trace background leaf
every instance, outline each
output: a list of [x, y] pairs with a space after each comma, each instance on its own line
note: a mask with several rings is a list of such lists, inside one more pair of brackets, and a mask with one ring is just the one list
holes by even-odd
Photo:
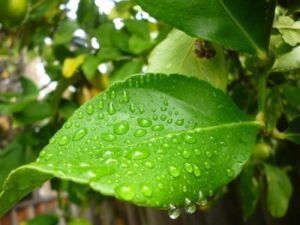
[[[64, 126], [51, 140], [49, 145], [44, 148], [36, 162], [22, 167], [11, 173], [6, 182], [0, 197], [0, 215], [4, 212], [16, 201], [30, 190], [40, 184], [52, 175], [64, 179], [90, 185], [94, 189], [106, 195], [113, 195], [120, 199], [149, 207], [169, 208], [170, 204], [178, 207], [185, 206], [189, 207], [193, 203], [205, 200], [221, 187], [238, 175], [249, 156], [255, 139], [258, 126], [256, 122], [248, 119], [232, 102], [223, 92], [198, 79], [177, 75], [148, 74], [133, 77], [122, 83], [116, 83], [109, 90], [98, 96], [77, 110]], [[195, 94], [200, 92], [206, 94], [200, 95]]]
[[166, 39], [161, 42], [151, 53], [149, 59], [148, 72], [160, 73], [164, 73], [169, 74], [174, 73], [185, 74], [190, 76], [194, 76], [202, 80], [206, 81], [212, 85], [223, 90], [227, 89], [226, 88], [227, 80], [227, 73], [224, 54], [222, 48], [217, 45], [212, 45], [211, 47], [215, 54], [210, 58], [203, 57], [199, 57], [196, 52], [196, 42], [198, 39], [187, 35], [183, 32], [175, 29], [170, 32]]
[[[145, 10], [155, 17], [156, 17], [191, 35], [203, 38], [220, 44], [228, 48], [256, 54], [261, 57], [265, 57], [265, 51], [267, 50], [274, 13], [275, 1], [229, 0], [200, 0], [196, 1], [168, 0], [137, 0], [138, 4]], [[255, 17], [252, 16], [255, 11]]]

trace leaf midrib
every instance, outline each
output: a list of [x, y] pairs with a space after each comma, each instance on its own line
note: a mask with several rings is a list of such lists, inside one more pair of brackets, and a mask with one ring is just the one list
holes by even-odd
[[260, 56], [263, 52], [252, 38], [246, 31], [244, 28], [237, 20], [227, 7], [223, 1], [224, 0], [217, 0], [225, 12], [233, 22], [241, 31], [244, 36], [245, 36], [248, 41], [253, 47], [257, 52]]

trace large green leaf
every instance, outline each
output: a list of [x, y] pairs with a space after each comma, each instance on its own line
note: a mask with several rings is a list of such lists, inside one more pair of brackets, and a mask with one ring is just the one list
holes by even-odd
[[40, 154], [36, 162], [19, 168], [11, 173], [3, 187], [3, 191], [0, 195], [0, 215], [8, 210], [14, 203], [31, 190], [53, 176], [63, 179], [89, 185], [95, 190], [107, 195], [113, 195], [120, 199], [140, 205], [151, 207], [166, 208], [180, 207], [205, 200], [221, 187], [238, 175], [243, 165], [250, 155], [252, 144], [254, 143], [258, 127], [257, 122], [248, 119], [223, 92], [198, 79], [179, 75], [146, 74], [134, 76], [125, 81], [112, 85], [109, 90], [97, 96], [77, 110], [64, 125], [62, 129], [57, 132]]
[[273, 20], [274, 13], [275, 1], [273, 0], [268, 1], [264, 0], [257, 1], [249, 0], [188, 0], [184, 1], [180, 0], [137, 0], [144, 10], [156, 17], [191, 35], [200, 37], [221, 44], [228, 48], [254, 53], [263, 58], [268, 47], [270, 32]]
[[165, 40], [160, 43], [151, 53], [149, 60], [148, 72], [172, 74], [170, 73], [188, 74], [186, 75], [195, 76], [210, 83], [210, 84], [223, 90], [226, 89], [227, 79], [227, 73], [224, 54], [222, 48], [216, 45], [211, 46], [214, 55], [210, 58], [200, 57], [197, 54], [196, 45], [201, 43], [198, 39], [187, 35], [185, 33], [178, 30], [172, 30]]
[[292, 194], [292, 185], [290, 180], [286, 173], [279, 168], [271, 165], [265, 164], [264, 166], [266, 174], [268, 184], [267, 203], [268, 208], [272, 216], [277, 217], [283, 217], [285, 214], [288, 208], [289, 202], [289, 200]]

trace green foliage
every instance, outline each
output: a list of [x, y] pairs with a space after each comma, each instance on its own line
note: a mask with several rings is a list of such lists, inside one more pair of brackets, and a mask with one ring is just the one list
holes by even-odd
[[[206, 209], [208, 200], [215, 204], [227, 191], [227, 184], [240, 176], [238, 188], [240, 195], [240, 205], [245, 220], [251, 217], [260, 201], [274, 217], [283, 217], [287, 212], [293, 188], [288, 174], [283, 171], [293, 171], [298, 166], [294, 154], [299, 147], [300, 83], [300, 65], [299, 4], [297, 0], [263, 1], [237, 0], [186, 1], [162, 0], [112, 1], [113, 9], [106, 13], [103, 1], [79, 0], [76, 13], [70, 6], [75, 2], [54, 0], [6, 1], [0, 0], [0, 191], [0, 215], [8, 210], [34, 188], [51, 179], [52, 188], [58, 192], [68, 192], [69, 201], [60, 206], [64, 213], [60, 217], [67, 224], [89, 224], [82, 218], [71, 218], [66, 211], [71, 202], [83, 207], [91, 205], [99, 206], [107, 194], [138, 205], [168, 209], [172, 218], [176, 218], [183, 206], [188, 213], [196, 210], [195, 202]], [[38, 58], [38, 69], [44, 72], [35, 77], [28, 67]]]

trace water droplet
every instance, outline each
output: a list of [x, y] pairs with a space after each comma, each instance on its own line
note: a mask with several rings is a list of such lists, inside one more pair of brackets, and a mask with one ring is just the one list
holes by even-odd
[[201, 151], [198, 149], [194, 149], [195, 154], [196, 156], [200, 156], [201, 155]]
[[165, 106], [169, 106], [167, 105], [169, 104], [167, 99], [164, 99], [163, 103]]
[[197, 208], [195, 204], [189, 204], [191, 205], [186, 205], [185, 207], [185, 211], [190, 214], [194, 213], [195, 212]]
[[116, 95], [116, 94], [114, 90], [112, 90], [110, 94], [111, 99], [115, 99]]
[[116, 191], [117, 196], [120, 196], [118, 197], [124, 200], [129, 201], [133, 199], [135, 195], [135, 192], [133, 187], [129, 185], [121, 185], [117, 187], [115, 191]]
[[83, 129], [79, 129], [78, 132], [77, 130], [73, 136], [73, 140], [76, 140], [74, 141], [82, 139], [87, 133], [89, 131], [85, 128], [81, 128]]
[[108, 133], [105, 133], [101, 135], [101, 138], [107, 141], [110, 141], [111, 142], [115, 140], [116, 138], [116, 136], [112, 134]]
[[154, 131], [162, 131], [164, 128], [164, 126], [160, 124], [159, 125], [155, 125], [150, 128]]
[[167, 117], [166, 115], [161, 115], [160, 118], [162, 121], [165, 121]]
[[206, 151], [206, 153], [205, 153], [208, 158], [211, 158], [212, 156], [212, 152], [210, 151]]
[[171, 219], [175, 219], [179, 217], [181, 213], [180, 209], [179, 209], [172, 205], [172, 207], [171, 205], [168, 211], [168, 214]]
[[87, 114], [92, 115], [94, 113], [95, 109], [93, 105], [89, 104], [86, 108], [85, 110]]
[[149, 157], [150, 153], [147, 149], [139, 149], [132, 151], [127, 154], [127, 157], [130, 159], [138, 160], [145, 159]]
[[112, 115], [116, 113], [116, 110], [113, 102], [110, 102], [108, 105], [108, 114], [111, 115]]
[[185, 133], [184, 135], [183, 133], [183, 139], [186, 143], [191, 144], [193, 144], [197, 142], [197, 140], [195, 136], [195, 135], [189, 133]]
[[153, 120], [157, 120], [158, 119], [158, 115], [156, 114], [153, 115]]
[[174, 177], [176, 178], [180, 176], [180, 169], [178, 169], [178, 168], [174, 166], [170, 166], [168, 169], [169, 174]]
[[81, 112], [78, 113], [78, 118], [81, 119], [84, 117], [83, 113]]
[[72, 122], [68, 121], [64, 124], [64, 127], [68, 129], [69, 128], [72, 126]]
[[135, 131], [134, 136], [136, 137], [140, 137], [144, 136], [147, 132], [147, 131], [143, 129], [139, 129]]
[[104, 119], [104, 114], [105, 113], [101, 112], [97, 115], [97, 119], [102, 120]]
[[169, 119], [168, 118], [167, 123], [171, 124], [173, 121], [173, 119]]
[[190, 159], [191, 154], [188, 150], [184, 150], [182, 154], [184, 158], [188, 159], [189, 157]]
[[123, 121], [119, 123], [118, 123], [113, 126], [113, 130], [115, 134], [120, 135], [125, 134], [129, 129], [129, 123], [127, 121]]
[[209, 162], [205, 161], [204, 163], [204, 167], [207, 169], [210, 169], [211, 168], [211, 164]]
[[144, 127], [150, 127], [152, 124], [151, 120], [144, 118], [138, 118], [138, 120], [137, 121], [139, 126]]
[[56, 142], [56, 140], [53, 136], [49, 141], [50, 144], [52, 144]]
[[102, 100], [100, 100], [98, 104], [98, 108], [101, 109], [105, 108], [104, 107], [104, 104]]
[[150, 162], [146, 162], [145, 161], [144, 166], [148, 168], [153, 168], [154, 166], [154, 164]]
[[193, 167], [190, 163], [186, 163], [184, 164], [184, 168], [188, 173], [192, 173], [193, 171]]
[[150, 197], [152, 194], [152, 189], [145, 185], [142, 186], [142, 191], [143, 195], [147, 196], [145, 197]]
[[197, 178], [198, 177], [201, 175], [201, 172], [198, 166], [194, 165], [193, 168], [194, 174]]
[[62, 136], [59, 140], [59, 145], [61, 145], [62, 146], [67, 144], [69, 140], [70, 139], [66, 136]]
[[176, 121], [176, 125], [180, 126], [184, 125], [184, 119], [179, 119]]
[[233, 177], [234, 175], [234, 174], [233, 170], [229, 169], [228, 170], [227, 168], [226, 173], [228, 177]]
[[165, 106], [163, 106], [159, 109], [161, 109], [161, 111], [167, 111], [167, 107]]
[[122, 98], [125, 103], [128, 103], [129, 101], [129, 97], [126, 91], [124, 89]]

